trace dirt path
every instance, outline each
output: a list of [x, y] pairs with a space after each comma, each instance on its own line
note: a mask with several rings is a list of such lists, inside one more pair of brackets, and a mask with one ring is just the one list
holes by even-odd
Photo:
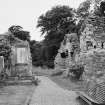
[[77, 104], [76, 100], [75, 100], [77, 96], [75, 92], [71, 91], [65, 90], [57, 85], [57, 84], [52, 81], [47, 77], [41, 76], [43, 77], [38, 77], [40, 81], [41, 79], [40, 85], [36, 88], [31, 100], [30, 105], [80, 105], [78, 104]]

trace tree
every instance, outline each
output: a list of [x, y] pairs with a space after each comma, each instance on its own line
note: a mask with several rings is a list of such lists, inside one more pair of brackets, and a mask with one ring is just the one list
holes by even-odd
[[40, 28], [42, 36], [43, 34], [45, 38], [44, 40], [44, 44], [45, 48], [44, 46], [45, 52], [47, 49], [48, 57], [50, 57], [46, 59], [51, 60], [52, 60], [57, 53], [58, 47], [59, 49], [60, 44], [63, 39], [65, 34], [69, 33], [76, 32], [76, 25], [75, 21], [76, 21], [74, 17], [75, 15], [75, 11], [71, 8], [67, 6], [58, 6], [54, 7], [50, 10], [46, 12], [47, 13], [41, 15], [38, 20], [37, 27], [38, 28]]
[[44, 14], [43, 14], [39, 17], [37, 27], [40, 27], [41, 29], [42, 36], [43, 34], [47, 34], [44, 36], [48, 36], [50, 32], [60, 32], [67, 33], [74, 30], [74, 27], [73, 29], [69, 29], [72, 28], [69, 26], [72, 26], [70, 25], [75, 26], [74, 13], [73, 14], [74, 10], [73, 9], [67, 6], [58, 6], [54, 7], [50, 10], [48, 11]]
[[[31, 51], [32, 61], [34, 66], [42, 66], [43, 65], [43, 61], [44, 57], [42, 54], [43, 48], [42, 49], [43, 45], [42, 42], [34, 41], [36, 40], [31, 40], [30, 43], [30, 47]], [[43, 52], [43, 54], [44, 54], [44, 53]]]
[[9, 27], [8, 31], [12, 32], [10, 33], [15, 33], [20, 31], [24, 28], [18, 25], [11, 25], [13, 26]]
[[18, 25], [17, 26], [13, 25], [7, 30], [10, 32], [16, 37], [20, 39], [26, 41], [24, 40], [30, 41], [30, 36], [28, 31], [24, 31], [23, 29], [24, 28]]
[[[95, 18], [96, 17], [101, 18], [99, 17], [105, 16], [105, 12], [104, 14], [105, 8], [105, 0], [104, 1], [102, 0], [85, 0], [85, 1], [81, 3], [79, 7], [77, 9], [77, 13], [78, 23], [77, 27], [79, 35], [81, 32], [81, 30], [82, 32], [85, 27], [85, 22], [86, 18], [89, 18], [89, 16], [93, 18], [95, 15]], [[90, 15], [94, 15], [94, 16], [92, 16]]]
[[91, 4], [91, 0], [85, 0], [85, 1], [81, 3], [77, 9], [77, 13], [78, 17], [84, 18], [88, 16], [89, 14], [89, 9]]
[[86, 0], [80, 4], [76, 11], [76, 16], [78, 21], [77, 26], [77, 31], [78, 35], [80, 35], [82, 30], [84, 27], [84, 23], [85, 19], [89, 16], [89, 11], [90, 13], [89, 8], [90, 10], [92, 0]]

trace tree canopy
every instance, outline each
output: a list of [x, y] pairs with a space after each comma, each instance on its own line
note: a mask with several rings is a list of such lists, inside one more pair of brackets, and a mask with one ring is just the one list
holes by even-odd
[[91, 0], [85, 0], [85, 1], [81, 3], [77, 9], [77, 15], [82, 18], [84, 18], [89, 15], [89, 9], [91, 4]]
[[[60, 36], [64, 36], [66, 33], [70, 33], [75, 31], [75, 25], [76, 27], [74, 16], [74, 10], [71, 8], [67, 6], [58, 6], [54, 7], [50, 10], [48, 11], [44, 14], [43, 14], [39, 17], [37, 26], [38, 28], [40, 27], [42, 35], [45, 35], [45, 39], [46, 41], [49, 40], [58, 39], [57, 37]], [[59, 39], [64, 40], [63, 39], [63, 37], [59, 37]]]
[[24, 31], [23, 29], [24, 28], [18, 25], [11, 25], [13, 26], [9, 27], [8, 31], [10, 32], [16, 37], [20, 39], [26, 41], [24, 40], [30, 41], [30, 33], [28, 31]]

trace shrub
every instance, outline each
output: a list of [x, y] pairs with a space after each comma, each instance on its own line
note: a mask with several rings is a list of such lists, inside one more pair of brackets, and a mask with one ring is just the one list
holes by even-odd
[[49, 68], [54, 68], [54, 64], [53, 60], [48, 60], [50, 61], [47, 61], [43, 64], [45, 65]]
[[74, 64], [76, 65], [72, 65], [69, 70], [71, 74], [74, 74], [70, 76], [74, 78], [74, 79], [78, 79], [79, 80], [81, 76], [82, 75], [84, 70], [84, 66], [82, 65]]

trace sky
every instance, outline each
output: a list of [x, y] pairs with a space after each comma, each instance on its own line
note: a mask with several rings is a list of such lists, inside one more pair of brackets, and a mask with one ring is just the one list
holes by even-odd
[[40, 29], [38, 29], [36, 28], [38, 17], [43, 14], [47, 12], [46, 11], [50, 10], [53, 6], [60, 5], [67, 5], [73, 8], [77, 8], [81, 2], [85, 1], [83, 0], [0, 0], [0, 34], [7, 32], [8, 28], [12, 25], [19, 25], [23, 27], [23, 29], [30, 32], [31, 38], [32, 40], [36, 40], [39, 41], [43, 39], [43, 37], [41, 37]]

